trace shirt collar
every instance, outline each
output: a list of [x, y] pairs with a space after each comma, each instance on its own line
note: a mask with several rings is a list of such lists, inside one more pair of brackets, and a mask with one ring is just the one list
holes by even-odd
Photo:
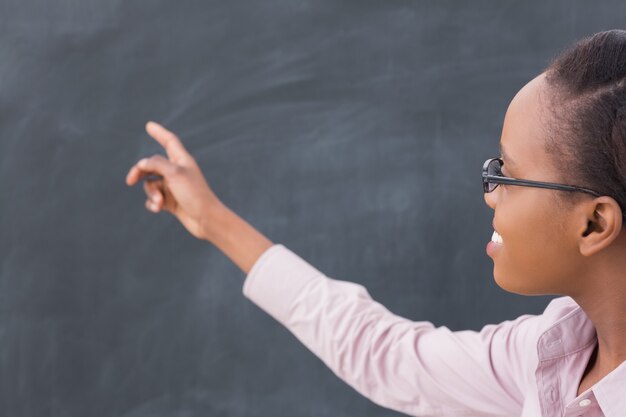
[[588, 318], [584, 312], [572, 299], [567, 312], [542, 333], [538, 341], [537, 347], [539, 360], [542, 361], [556, 359], [582, 350], [596, 342], [596, 332], [592, 322]]
[[[583, 350], [588, 348], [597, 341], [595, 328], [580, 306], [567, 296], [556, 301], [554, 323], [543, 332], [538, 341], [537, 349], [540, 362], [557, 359]], [[606, 417], [623, 417], [626, 409], [626, 360], [623, 363], [595, 384], [591, 389], [602, 411]]]
[[621, 365], [608, 374], [591, 388], [602, 410], [606, 417], [620, 417], [624, 416], [624, 410], [626, 410], [626, 360]]

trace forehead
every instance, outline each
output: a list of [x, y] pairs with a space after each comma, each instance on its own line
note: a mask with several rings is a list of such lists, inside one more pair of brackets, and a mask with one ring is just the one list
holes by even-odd
[[515, 95], [508, 108], [505, 116], [500, 144], [505, 151], [505, 165], [507, 164], [506, 155], [516, 163], [508, 164], [509, 168], [514, 169], [516, 175], [523, 173], [540, 177], [550, 174], [552, 165], [545, 150], [545, 141], [547, 136], [545, 126], [547, 107], [546, 92], [547, 84], [543, 73], [529, 82]]

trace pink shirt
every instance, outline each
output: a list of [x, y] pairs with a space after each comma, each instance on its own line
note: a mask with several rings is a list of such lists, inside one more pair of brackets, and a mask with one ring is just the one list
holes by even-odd
[[435, 328], [431, 322], [409, 320], [392, 313], [371, 298], [363, 286], [353, 283], [329, 278], [282, 245], [276, 244], [263, 253], [251, 269], [244, 284], [244, 294], [286, 327], [339, 377], [363, 395], [382, 406], [415, 416], [445, 416], [598, 417], [626, 417], [626, 361], [580, 396], [576, 396], [578, 385], [596, 343], [594, 326], [578, 305], [569, 296], [552, 300], [542, 315], [524, 315], [514, 320], [486, 326], [479, 331], [451, 331], [445, 327]]

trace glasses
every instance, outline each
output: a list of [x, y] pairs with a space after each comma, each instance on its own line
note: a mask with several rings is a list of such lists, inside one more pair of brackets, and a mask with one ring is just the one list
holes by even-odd
[[569, 191], [584, 192], [597, 197], [601, 197], [601, 194], [589, 189], [575, 186], [560, 184], [528, 180], [518, 179], [504, 176], [502, 173], [501, 168], [504, 163], [502, 159], [498, 158], [491, 158], [484, 163], [482, 173], [482, 180], [484, 193], [490, 193], [500, 184], [524, 186]]

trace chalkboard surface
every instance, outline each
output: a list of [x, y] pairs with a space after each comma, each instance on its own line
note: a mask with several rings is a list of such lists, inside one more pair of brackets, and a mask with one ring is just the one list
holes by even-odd
[[197, 159], [215, 191], [225, 203], [277, 243], [284, 244], [327, 275], [364, 284], [373, 296], [396, 314], [462, 330], [542, 311], [550, 297], [528, 298], [504, 293], [492, 280], [492, 260], [485, 254], [493, 213], [484, 203], [479, 175], [484, 159], [497, 155], [502, 120], [509, 101], [523, 85], [541, 71], [558, 51], [584, 35], [625, 25], [626, 3], [617, 0], [598, 3], [578, 1], [352, 1], [302, 0], [238, 1], [2, 0], [0, 14], [0, 415], [13, 417], [394, 416], [399, 414], [374, 405], [342, 382], [288, 332], [242, 295], [243, 274], [218, 249], [190, 237], [172, 217], [147, 213], [141, 187], [127, 188], [123, 181], [128, 168], [141, 157], [160, 151], [142, 128], [151, 118], [176, 131]]

